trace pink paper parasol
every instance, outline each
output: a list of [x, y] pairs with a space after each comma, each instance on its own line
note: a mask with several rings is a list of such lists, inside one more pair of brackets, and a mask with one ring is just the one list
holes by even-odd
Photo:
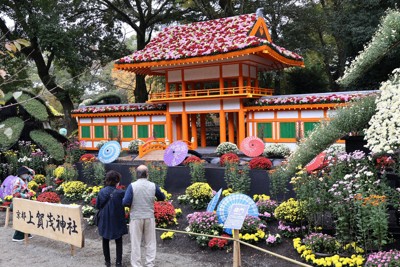
[[256, 157], [262, 154], [264, 150], [264, 142], [259, 138], [255, 136], [250, 136], [244, 139], [243, 139], [240, 145], [240, 149], [246, 156], [251, 157]]
[[176, 141], [174, 142], [168, 146], [164, 153], [164, 162], [165, 162], [167, 166], [176, 166], [183, 162], [188, 153], [188, 147], [186, 143], [182, 141]]

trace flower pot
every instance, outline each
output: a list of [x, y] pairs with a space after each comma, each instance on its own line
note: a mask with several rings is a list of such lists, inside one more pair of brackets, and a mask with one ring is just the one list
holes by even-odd
[[364, 136], [346, 136], [341, 139], [345, 140], [345, 147], [346, 153], [350, 153], [355, 151], [358, 150], [365, 152], [366, 154], [370, 153], [370, 150], [364, 146], [368, 143], [366, 142], [368, 141], [364, 140]]

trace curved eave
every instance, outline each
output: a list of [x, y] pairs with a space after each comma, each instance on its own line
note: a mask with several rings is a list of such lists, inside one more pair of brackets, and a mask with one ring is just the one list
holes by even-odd
[[129, 111], [113, 112], [93, 113], [73, 113], [71, 116], [75, 118], [95, 117], [117, 117], [136, 116], [155, 115], [165, 115], [166, 111], [167, 110], [158, 110], [156, 111], [153, 110], [149, 111]]
[[276, 105], [256, 106], [249, 106], [245, 107], [246, 112], [247, 111], [265, 111], [284, 110], [303, 110], [324, 109], [329, 109], [334, 108], [336, 109], [337, 107], [346, 105], [348, 103], [324, 103], [322, 104], [304, 104], [284, 105]]
[[126, 63], [120, 64], [114, 63], [114, 69], [119, 70], [123, 70], [133, 72], [140, 75], [160, 75], [160, 73], [156, 73], [152, 72], [151, 68], [155, 67], [170, 66], [201, 63], [213, 61], [217, 61], [240, 56], [251, 54], [256, 54], [267, 57], [269, 56], [278, 62], [279, 69], [286, 67], [296, 66], [303, 67], [305, 62], [298, 60], [289, 59], [281, 55], [275, 51], [270, 47], [266, 45], [262, 45], [264, 46], [253, 47], [241, 50], [220, 54], [196, 57], [178, 59], [174, 60], [165, 60], [149, 62], [130, 63]]

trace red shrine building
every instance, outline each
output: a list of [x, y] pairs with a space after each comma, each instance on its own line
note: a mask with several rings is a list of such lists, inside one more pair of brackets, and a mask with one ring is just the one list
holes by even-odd
[[123, 149], [127, 149], [130, 141], [136, 139], [146, 140], [151, 137], [155, 137], [157, 141], [168, 141], [185, 140], [191, 144], [192, 148], [209, 146], [207, 137], [211, 131], [208, 125], [210, 114], [216, 119], [217, 130], [212, 130], [218, 139], [218, 143], [229, 141], [238, 145], [246, 136], [257, 136], [263, 138], [266, 143], [283, 143], [293, 145], [310, 131], [323, 119], [327, 118], [337, 105], [358, 98], [361, 94], [319, 94], [312, 96], [303, 95], [281, 96], [273, 96], [274, 89], [259, 87], [258, 73], [294, 67], [304, 67], [304, 62], [302, 57], [273, 43], [264, 19], [254, 14], [249, 14], [166, 28], [150, 41], [144, 49], [115, 61], [115, 69], [127, 71], [142, 75], [156, 75], [165, 77], [165, 86], [164, 91], [150, 94], [147, 103], [133, 104], [85, 106], [73, 111], [73, 115], [78, 121], [80, 141], [84, 141], [84, 149], [96, 149], [96, 145], [102, 140], [118, 139]]

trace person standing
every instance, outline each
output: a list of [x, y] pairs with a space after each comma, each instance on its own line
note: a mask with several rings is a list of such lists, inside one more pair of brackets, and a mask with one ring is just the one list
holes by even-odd
[[[17, 174], [18, 177], [13, 184], [12, 194], [13, 198], [17, 198], [30, 199], [33, 195], [30, 191], [29, 193], [28, 183], [32, 180], [35, 173], [33, 170], [25, 166], [18, 167]], [[23, 232], [16, 230], [13, 236], [12, 241], [16, 242], [20, 242], [24, 240], [25, 234]], [[32, 237], [29, 233], [28, 237], [32, 239]]]
[[132, 267], [141, 267], [141, 244], [143, 240], [145, 251], [145, 267], [153, 267], [154, 265], [156, 254], [156, 234], [155, 229], [154, 206], [155, 197], [159, 201], [165, 200], [165, 196], [160, 189], [158, 185], [148, 180], [148, 168], [144, 165], [139, 165], [136, 170], [136, 174], [137, 180], [129, 185], [126, 191], [125, 197], [123, 199], [123, 205], [130, 207], [130, 221], [131, 255], [131, 263]]
[[102, 243], [103, 253], [105, 260], [105, 266], [111, 266], [110, 249], [109, 244], [110, 240], [115, 240], [116, 246], [116, 266], [122, 266], [123, 241], [122, 240], [123, 235], [127, 234], [128, 232], [126, 224], [124, 207], [122, 204], [122, 200], [125, 194], [125, 191], [116, 188], [121, 178], [121, 173], [112, 170], [107, 173], [105, 179], [105, 187], [100, 190], [96, 200], [96, 208], [100, 210], [100, 217], [98, 223], [98, 231], [100, 236], [102, 236]]

